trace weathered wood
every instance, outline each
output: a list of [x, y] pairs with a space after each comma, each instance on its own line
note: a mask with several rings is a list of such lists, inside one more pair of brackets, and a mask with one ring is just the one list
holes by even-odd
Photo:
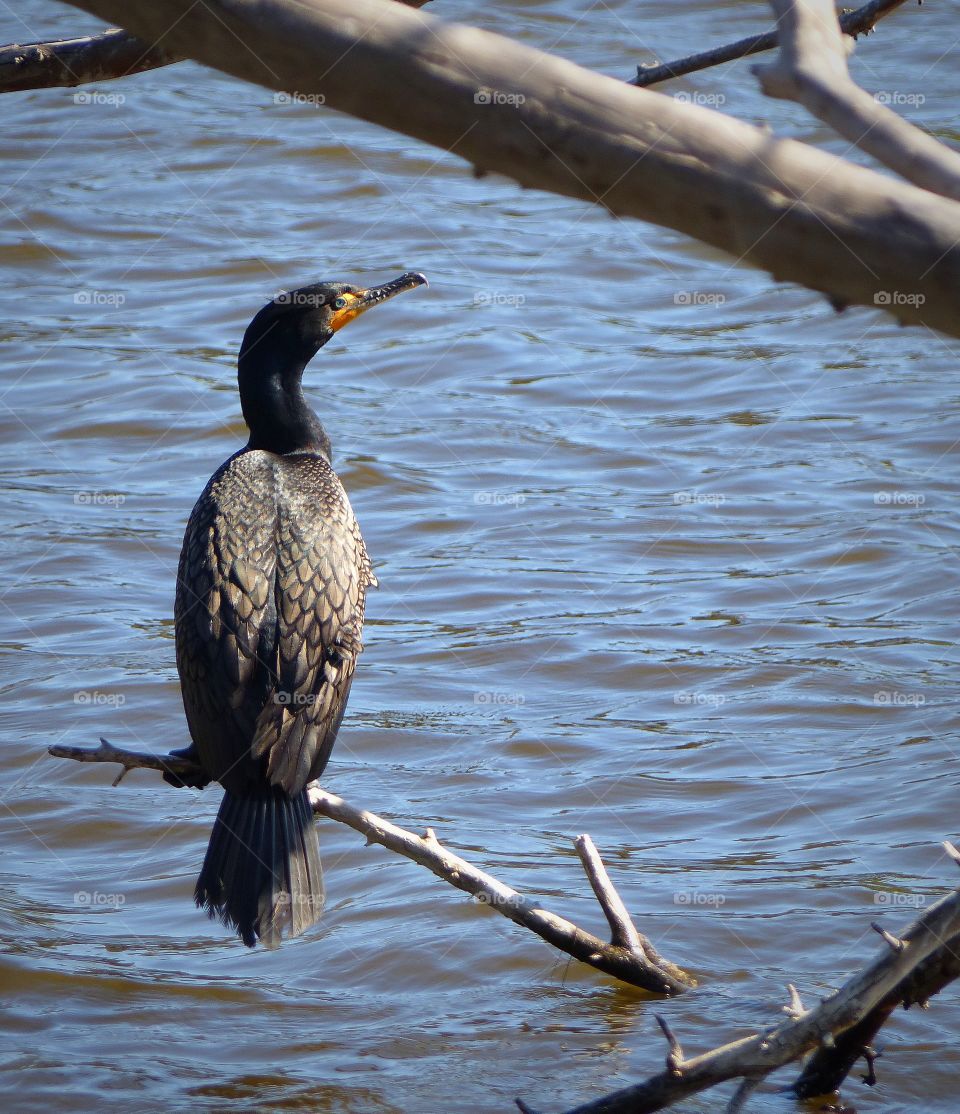
[[[550, 912], [441, 845], [430, 828], [422, 838], [367, 810], [359, 809], [314, 783], [308, 790], [313, 813], [343, 823], [364, 835], [368, 843], [377, 843], [420, 864], [451, 885], [476, 897], [479, 901], [573, 957], [628, 984], [653, 993], [668, 995], [678, 994], [697, 984], [693, 976], [659, 956], [648, 941], [646, 948], [633, 948], [616, 942], [608, 943]], [[200, 767], [176, 754], [157, 755], [117, 748], [102, 738], [98, 749], [59, 745], [49, 747], [51, 756], [84, 762], [121, 764], [123, 771], [113, 782], [115, 786], [130, 769], [146, 768], [175, 774], [189, 781], [203, 775]], [[627, 918], [626, 910], [600, 862], [599, 868], [606, 879], [608, 900], [611, 893]], [[594, 870], [600, 861], [594, 847]]]
[[47, 748], [53, 757], [64, 758], [87, 763], [113, 763], [121, 765], [122, 769], [113, 782], [113, 786], [117, 786], [123, 778], [131, 769], [144, 768], [186, 777], [202, 775], [203, 771], [196, 764], [176, 754], [158, 755], [132, 751], [115, 747], [101, 736], [99, 748], [88, 748], [57, 744]]
[[[798, 1098], [808, 1098], [833, 1092], [840, 1086], [860, 1058], [867, 1059], [868, 1073], [873, 1075], [873, 1061], [875, 1057], [870, 1046], [880, 1029], [899, 1006], [909, 1008], [914, 1005], [923, 1008], [929, 1000], [960, 976], [960, 940], [954, 940], [937, 950], [916, 967], [914, 971], [883, 998], [856, 1024], [837, 1036], [833, 1046], [817, 1048], [807, 1061], [792, 1088]], [[949, 843], [944, 846], [951, 857], [956, 854], [956, 849]]]
[[[678, 1042], [667, 1030], [673, 1066], [640, 1084], [628, 1087], [571, 1110], [567, 1114], [650, 1114], [670, 1106], [688, 1096], [732, 1079], [760, 1080], [778, 1068], [822, 1047], [825, 1056], [838, 1047], [843, 1035], [890, 1001], [908, 1001], [934, 977], [950, 980], [960, 973], [954, 957], [960, 949], [960, 891], [954, 891], [927, 909], [899, 936], [905, 946], [898, 951], [884, 945], [881, 954], [816, 1007], [803, 1013], [794, 990], [788, 1009], [791, 1019], [769, 1031], [745, 1038], [689, 1059], [677, 1058]], [[847, 1050], [847, 1072], [855, 1061]], [[858, 1033], [861, 1054], [864, 1033]]]
[[0, 92], [13, 92], [45, 87], [73, 87], [87, 83], [108, 81], [181, 61], [179, 56], [148, 44], [123, 30], [114, 28], [98, 35], [54, 41], [25, 44], [11, 44], [0, 47]]
[[326, 105], [437, 146], [470, 162], [478, 172], [495, 171], [530, 186], [600, 204], [615, 214], [640, 218], [684, 232], [771, 273], [777, 280], [797, 282], [828, 295], [834, 304], [879, 306], [904, 322], [917, 322], [960, 337], [956, 300], [960, 284], [960, 204], [723, 115], [602, 76], [492, 33], [447, 23], [386, 0], [352, 0], [348, 10], [337, 0], [213, 0], [70, 0], [78, 7], [125, 26], [146, 40], [243, 79], [286, 92], [322, 96]]
[[960, 202], [960, 154], [913, 125], [854, 82], [849, 74], [846, 60], [848, 39], [843, 38], [832, 0], [770, 0], [777, 18], [781, 44], [780, 54], [776, 62], [754, 67], [766, 94], [800, 103], [813, 115], [910, 182], [930, 191]]
[[604, 912], [611, 930], [611, 939], [614, 944], [635, 951], [644, 952], [646, 943], [637, 930], [622, 900], [610, 880], [605, 867], [591, 837], [587, 833], [576, 837], [575, 846], [594, 893]]
[[[0, 46], [0, 93], [50, 87], [72, 87], [82, 84], [116, 79], [135, 73], [172, 64], [183, 59], [150, 48], [134, 36], [115, 28], [101, 34], [73, 39]], [[671, 62], [641, 66], [630, 84], [645, 87], [732, 60], [775, 49], [779, 43], [776, 30], [755, 35]], [[869, 32], [880, 18], [903, 4], [907, 0], [870, 0], [860, 8], [842, 13], [840, 23], [844, 33], [855, 36]], [[410, 7], [422, 8], [429, 0], [398, 0]]]
[[[52, 87], [75, 87], [83, 84], [108, 81], [177, 63], [186, 57], [151, 46], [120, 28], [112, 28], [101, 34], [62, 40], [0, 46], [0, 93]], [[397, 0], [413, 9], [422, 7], [430, 0]]]
[[693, 976], [658, 956], [656, 963], [642, 950], [604, 941], [540, 906], [442, 846], [431, 829], [420, 838], [371, 813], [353, 808], [341, 799], [313, 785], [310, 789], [310, 800], [315, 812], [353, 827], [367, 838], [419, 863], [447, 882], [468, 893], [509, 919], [535, 933], [558, 949], [591, 966], [630, 984], [651, 992], [668, 995], [680, 993], [697, 984]]

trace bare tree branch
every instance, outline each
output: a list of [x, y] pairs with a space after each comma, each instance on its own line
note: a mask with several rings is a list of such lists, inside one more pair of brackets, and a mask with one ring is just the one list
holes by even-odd
[[[820, 1068], [843, 1059], [841, 1048], [845, 1036], [887, 1001], [910, 1003], [916, 994], [930, 990], [934, 970], [941, 987], [960, 973], [960, 889], [927, 908], [899, 937], [905, 946], [897, 952], [884, 945], [882, 953], [821, 1004], [770, 1030], [726, 1045], [692, 1058], [683, 1058], [679, 1043], [666, 1024], [658, 1018], [671, 1047], [667, 1070], [643, 1082], [578, 1107], [567, 1114], [648, 1114], [665, 1108], [690, 1095], [732, 1079], [746, 1080], [735, 1097], [739, 1110], [749, 1093], [772, 1071], [803, 1056], [806, 1052], [820, 1048], [810, 1063], [819, 1060]], [[838, 1084], [863, 1050], [862, 1034], [857, 1035], [857, 1051], [842, 1074], [812, 1073], [800, 1091], [809, 1067], [794, 1088], [800, 1095], [823, 1093], [809, 1089], [809, 1085]], [[794, 1014], [803, 1007], [792, 989], [789, 1013]]]
[[[546, 942], [589, 965], [641, 989], [660, 994], [675, 995], [697, 984], [691, 975], [660, 957], [648, 942], [633, 930], [638, 942], [643, 941], [646, 947], [632, 948], [620, 943], [607, 943], [549, 911], [442, 846], [431, 828], [421, 838], [366, 810], [359, 809], [313, 783], [308, 790], [314, 813], [347, 825], [364, 835], [368, 843], [377, 843], [428, 868], [441, 879], [477, 898], [481, 903], [540, 936]], [[119, 763], [123, 768], [114, 785], [132, 768], [146, 768], [174, 774], [188, 780], [202, 776], [201, 768], [178, 754], [156, 755], [120, 749], [101, 738], [99, 749], [57, 745], [48, 748], [51, 756], [84, 762]], [[614, 889], [591, 841], [593, 870], [599, 870], [606, 881], [605, 899], [618, 907], [633, 927], [622, 901]]]
[[[916, 968], [909, 977], [900, 983], [854, 1026], [837, 1036], [833, 1048], [822, 1047], [814, 1051], [792, 1088], [800, 1099], [829, 1093], [837, 1089], [861, 1057], [866, 1060], [868, 1071], [866, 1079], [875, 1081], [874, 1062], [877, 1054], [871, 1047], [874, 1037], [896, 1008], [902, 1004], [906, 1010], [915, 1004], [922, 1008], [934, 996], [960, 976], [960, 941], [954, 940], [948, 946], [937, 950]], [[958, 854], [953, 844], [947, 843], [943, 846], [951, 858]]]
[[156, 47], [151, 47], [123, 30], [112, 29], [98, 35], [57, 41], [27, 44], [11, 44], [0, 47], [0, 92], [12, 92], [45, 87], [74, 87], [85, 83], [105, 81], [172, 64], [181, 60], [178, 56]]
[[112, 783], [115, 788], [131, 769], [144, 768], [186, 777], [201, 775], [203, 771], [196, 764], [178, 754], [156, 755], [117, 748], [101, 736], [99, 747], [94, 749], [58, 744], [47, 749], [53, 757], [64, 758], [86, 763], [115, 763], [124, 767]]
[[[780, 44], [777, 30], [771, 30], [671, 62], [643, 65], [639, 66], [637, 74], [630, 83], [641, 88], [744, 57], [774, 49]], [[840, 18], [840, 25], [844, 33], [854, 38], [860, 35], [869, 33], [880, 19], [902, 5], [907, 0], [871, 0], [858, 9], [844, 11]]]
[[666, 1058], [666, 1068], [671, 1074], [679, 1077], [682, 1073], [685, 1061], [681, 1044], [664, 1017], [660, 1015], [654, 1015], [655, 1019], [668, 1043], [668, 1052]]
[[[149, 48], [138, 39], [119, 29], [112, 29], [102, 34], [77, 39], [0, 46], [0, 93], [39, 88], [77, 85], [121, 78], [130, 74], [175, 63], [183, 58]], [[769, 31], [669, 63], [640, 66], [631, 84], [644, 87], [733, 60], [777, 48], [777, 31]], [[839, 22], [844, 33], [855, 37], [869, 32], [880, 18], [902, 5], [907, 0], [870, 0], [860, 8], [842, 13]], [[429, 0], [399, 0], [411, 7], [422, 8]]]
[[770, 0], [780, 28], [781, 50], [776, 62], [753, 67], [764, 91], [770, 96], [795, 101], [847, 139], [914, 184], [955, 201], [960, 200], [960, 154], [913, 125], [854, 83], [847, 69], [846, 57], [848, 40], [842, 36], [832, 0]]
[[468, 893], [514, 922], [532, 931], [557, 948], [593, 967], [642, 989], [661, 994], [674, 995], [696, 985], [694, 977], [657, 956], [656, 963], [642, 950], [633, 950], [616, 943], [606, 943], [566, 920], [541, 908], [535, 903], [442, 846], [431, 828], [420, 838], [371, 813], [357, 809], [315, 785], [310, 788], [310, 800], [315, 812], [353, 827], [367, 838], [419, 863], [447, 882]]
[[[71, 39], [24, 44], [9, 44], [0, 46], [0, 93], [52, 87], [75, 87], [83, 84], [118, 79], [137, 73], [170, 65], [184, 60], [186, 56], [150, 46], [120, 28], [112, 28], [101, 34]], [[421, 8], [430, 0], [397, 0], [410, 7]]]
[[904, 322], [919, 322], [960, 337], [955, 291], [960, 287], [960, 205], [789, 139], [778, 139], [740, 120], [621, 83], [489, 32], [447, 23], [386, 0], [352, 0], [348, 19], [339, 0], [206, 0], [71, 0], [76, 6], [124, 25], [145, 40], [272, 89], [323, 96], [326, 105], [425, 141], [468, 160], [477, 170], [504, 173], [523, 185], [588, 200], [607, 209], [677, 229], [771, 272], [778, 281], [796, 281], [827, 294], [835, 304], [879, 305]]

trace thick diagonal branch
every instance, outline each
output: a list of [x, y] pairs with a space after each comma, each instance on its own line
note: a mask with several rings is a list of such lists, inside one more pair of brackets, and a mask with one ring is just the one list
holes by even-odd
[[[357, 808], [315, 784], [308, 789], [314, 813], [344, 824], [363, 834], [368, 841], [379, 844], [426, 867], [443, 880], [477, 898], [482, 903], [544, 939], [547, 943], [595, 968], [643, 990], [673, 996], [697, 984], [693, 976], [660, 957], [652, 947], [636, 949], [616, 943], [608, 943], [541, 906], [441, 845], [431, 829], [420, 837], [371, 812]], [[114, 784], [130, 769], [141, 767], [172, 773], [189, 780], [203, 774], [198, 766], [178, 755], [154, 755], [117, 748], [101, 738], [101, 746], [95, 749], [58, 745], [49, 748], [52, 756], [84, 762], [117, 763], [125, 768]]]
[[838, 1088], [860, 1058], [865, 1056], [877, 1033], [898, 1007], [925, 1006], [928, 1001], [960, 976], [960, 939], [955, 939], [933, 953], [885, 996], [856, 1024], [839, 1035], [831, 1047], [821, 1046], [810, 1057], [793, 1086], [794, 1093], [801, 1099], [834, 1092]]
[[[665, 1108], [686, 1097], [732, 1079], [760, 1080], [779, 1067], [798, 1059], [811, 1049], [836, 1047], [842, 1037], [893, 995], [900, 1001], [929, 986], [928, 975], [936, 969], [938, 978], [949, 980], [957, 976], [960, 953], [960, 891], [954, 891], [923, 912], [898, 938], [904, 945], [897, 951], [885, 945], [880, 955], [819, 1005], [770, 1030], [720, 1047], [701, 1055], [677, 1061], [671, 1040], [673, 1066], [644, 1082], [580, 1106], [567, 1114], [648, 1114]], [[798, 1014], [793, 995], [789, 1012]]]

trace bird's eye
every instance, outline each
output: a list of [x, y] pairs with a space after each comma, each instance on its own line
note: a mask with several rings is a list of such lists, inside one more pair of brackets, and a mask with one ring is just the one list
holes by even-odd
[[346, 298], [341, 297], [337, 297], [333, 303], [334, 309], [340, 309], [344, 308], [347, 304]]

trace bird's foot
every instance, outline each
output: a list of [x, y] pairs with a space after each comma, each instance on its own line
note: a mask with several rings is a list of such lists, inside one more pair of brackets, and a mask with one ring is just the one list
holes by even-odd
[[203, 789], [209, 784], [211, 779], [204, 774], [200, 768], [199, 756], [195, 744], [191, 744], [190, 746], [169, 752], [172, 757], [183, 759], [196, 764], [198, 768], [197, 773], [181, 774], [168, 770], [163, 771], [163, 779], [173, 787], [187, 787], [199, 789]]

